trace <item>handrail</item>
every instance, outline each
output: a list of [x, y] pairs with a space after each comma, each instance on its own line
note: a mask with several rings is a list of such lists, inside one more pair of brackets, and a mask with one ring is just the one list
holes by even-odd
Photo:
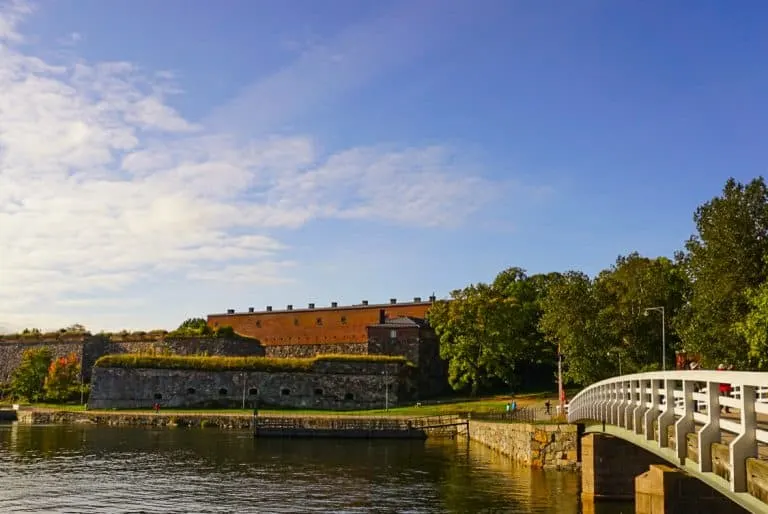
[[[655, 440], [659, 447], [668, 447], [668, 430], [674, 430], [677, 459], [683, 464], [687, 453], [687, 434], [696, 433], [696, 423], [704, 425], [698, 432], [698, 465], [700, 473], [711, 473], [713, 469], [711, 446], [721, 440], [721, 431], [736, 435], [730, 445], [730, 490], [736, 493], [747, 492], [747, 478], [746, 459], [758, 457], [758, 443], [768, 443], [768, 431], [759, 429], [757, 414], [768, 414], [768, 405], [765, 398], [768, 387], [768, 373], [759, 372], [712, 371], [711, 370], [652, 372], [619, 376], [598, 382], [587, 387], [570, 400], [567, 421], [574, 423], [591, 420], [617, 426], [644, 436], [647, 441]], [[721, 408], [738, 410], [738, 419], [727, 419], [721, 415]], [[659, 432], [654, 434], [654, 421]]]

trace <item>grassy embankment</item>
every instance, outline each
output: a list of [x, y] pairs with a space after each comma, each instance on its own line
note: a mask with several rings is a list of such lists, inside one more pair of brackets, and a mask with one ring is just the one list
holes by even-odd
[[[391, 408], [387, 410], [382, 409], [347, 411], [336, 411], [309, 409], [281, 409], [269, 408], [259, 409], [259, 413], [263, 415], [365, 416], [395, 416], [410, 417], [442, 415], [460, 413], [494, 413], [503, 412], [507, 403], [514, 399], [519, 407], [543, 407], [545, 401], [549, 399], [554, 409], [557, 402], [557, 394], [552, 392], [522, 394], [513, 396], [497, 395], [473, 399], [459, 398], [448, 398], [417, 407], [413, 405]], [[198, 414], [252, 415], [252, 409], [206, 409], [162, 408], [161, 413], [165, 412]], [[77, 411], [85, 410], [82, 405], [40, 404], [34, 404], [33, 407]], [[118, 412], [151, 413], [151, 409], [126, 409]], [[108, 412], [117, 412], [112, 409]]]

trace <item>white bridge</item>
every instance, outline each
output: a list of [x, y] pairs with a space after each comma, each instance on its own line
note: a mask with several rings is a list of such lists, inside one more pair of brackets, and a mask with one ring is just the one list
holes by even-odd
[[[751, 512], [768, 512], [768, 505], [757, 497], [767, 497], [760, 490], [765, 483], [753, 471], [760, 461], [768, 458], [768, 373], [719, 371], [672, 371], [625, 375], [601, 381], [586, 388], [571, 400], [568, 407], [568, 422], [585, 424], [587, 432], [606, 432], [642, 447], [700, 479]], [[728, 445], [727, 470], [716, 469], [713, 445]], [[723, 383], [731, 385], [731, 391], [720, 391]]]

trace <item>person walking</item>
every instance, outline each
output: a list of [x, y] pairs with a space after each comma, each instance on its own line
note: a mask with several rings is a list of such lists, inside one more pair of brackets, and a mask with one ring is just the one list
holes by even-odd
[[[720, 383], [719, 390], [720, 396], [730, 397], [732, 390], [731, 383]], [[726, 366], [722, 363], [717, 366], [717, 371], [726, 371]], [[726, 404], [724, 407], [725, 413], [730, 413], [730, 408]]]

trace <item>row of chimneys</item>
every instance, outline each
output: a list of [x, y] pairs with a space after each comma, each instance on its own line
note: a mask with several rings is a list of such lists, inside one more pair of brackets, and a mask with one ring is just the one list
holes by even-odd
[[[421, 297], [414, 297], [413, 300], [414, 303], [419, 303], [422, 301]], [[398, 303], [396, 298], [391, 298], [389, 303], [393, 305]], [[436, 296], [433, 295], [429, 297], [429, 301], [433, 303], [436, 301]], [[331, 308], [338, 308], [338, 302], [331, 302]], [[266, 312], [271, 312], [274, 308], [270, 305], [266, 306]], [[288, 304], [285, 309], [289, 311], [294, 309], [292, 304]], [[361, 305], [365, 306], [369, 305], [368, 300], [362, 300]], [[315, 303], [309, 303], [308, 306], [309, 309], [315, 309]], [[251, 313], [255, 312], [254, 307], [249, 307], [247, 312]], [[232, 309], [228, 309], [227, 312], [229, 314], [234, 314], [236, 310]]]

